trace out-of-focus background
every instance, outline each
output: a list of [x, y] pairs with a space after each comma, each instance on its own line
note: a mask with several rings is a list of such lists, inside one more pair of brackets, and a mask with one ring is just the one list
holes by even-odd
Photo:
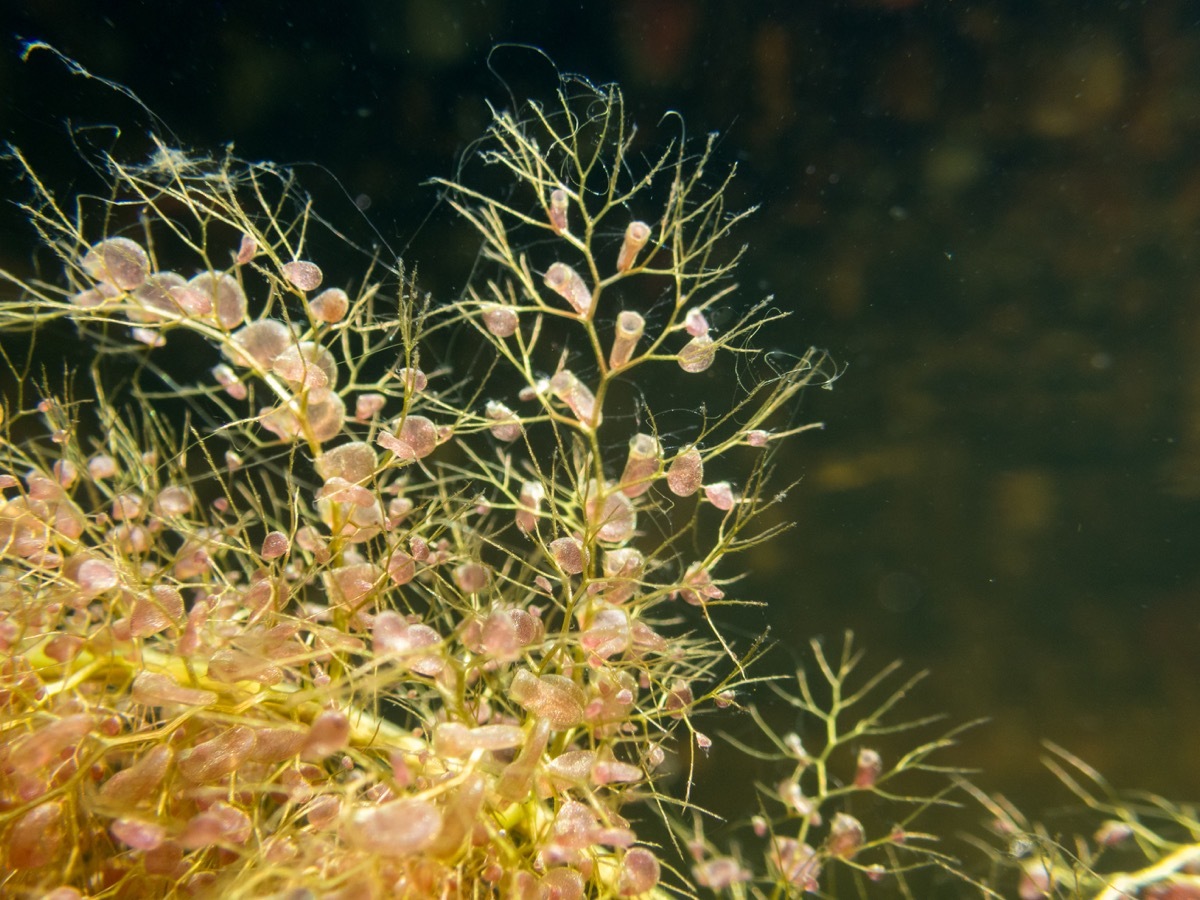
[[[67, 182], [80, 163], [64, 138], [67, 124], [120, 123], [133, 138], [153, 124], [132, 102], [68, 71], [45, 53], [21, 63], [19, 38], [46, 40], [96, 74], [131, 88], [189, 147], [217, 151], [229, 141], [243, 157], [301, 164], [300, 176], [329, 220], [360, 222], [356, 205], [391, 246], [419, 265], [423, 287], [449, 300], [461, 289], [478, 243], [421, 182], [448, 174], [488, 123], [487, 106], [533, 95], [551, 99], [555, 72], [532, 44], [564, 70], [622, 84], [634, 116], [652, 131], [664, 110], [680, 111], [693, 135], [720, 130], [719, 161], [740, 166], [735, 201], [763, 206], [740, 234], [749, 246], [740, 278], [746, 303], [768, 292], [795, 315], [767, 337], [776, 350], [823, 346], [846, 371], [832, 392], [812, 391], [800, 413], [827, 426], [796, 441], [780, 468], [799, 479], [784, 508], [798, 528], [753, 558], [741, 594], [770, 604], [738, 625], [749, 635], [765, 628], [803, 661], [807, 638], [853, 629], [878, 665], [898, 656], [932, 672], [907, 709], [992, 720], [967, 737], [957, 760], [983, 769], [979, 783], [1033, 804], [1061, 799], [1037, 763], [1041, 738], [1058, 741], [1122, 784], [1186, 799], [1200, 795], [1200, 75], [1200, 8], [1188, 0], [966, 0], [808, 0], [793, 2], [438, 0], [169, 4], [42, 0], [0, 12], [0, 134]], [[0, 213], [0, 265], [28, 266], [33, 240], [7, 205]], [[6, 174], [5, 197], [22, 192]]]

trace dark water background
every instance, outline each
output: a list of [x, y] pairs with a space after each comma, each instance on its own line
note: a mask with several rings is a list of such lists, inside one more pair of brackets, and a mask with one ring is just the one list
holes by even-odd
[[[63, 142], [64, 122], [121, 122], [135, 135], [147, 118], [130, 103], [66, 73], [47, 56], [20, 63], [17, 36], [45, 39], [93, 71], [131, 88], [191, 147], [215, 150], [233, 140], [241, 156], [285, 163], [319, 161], [336, 179], [310, 167], [300, 173], [327, 218], [355, 220], [352, 197], [405, 258], [418, 261], [424, 287], [452, 298], [463, 283], [477, 243], [420, 184], [445, 174], [489, 121], [485, 99], [506, 106], [506, 86], [488, 69], [489, 49], [508, 41], [540, 46], [562, 69], [620, 83], [638, 120], [651, 129], [664, 109], [679, 110], [695, 135], [719, 129], [719, 156], [741, 171], [735, 199], [763, 209], [741, 232], [750, 247], [740, 276], [748, 298], [771, 292], [795, 315], [768, 338], [777, 349], [823, 346], [847, 369], [832, 393], [812, 392], [803, 411], [827, 429], [795, 441], [783, 474], [803, 479], [789, 495], [785, 514], [799, 524], [786, 539], [752, 558], [743, 594], [767, 601], [769, 610], [740, 624], [748, 634], [772, 625], [772, 635], [801, 654], [810, 636], [834, 638], [850, 627], [878, 664], [902, 656], [913, 667], [933, 670], [908, 709], [958, 720], [987, 716], [955, 759], [983, 769], [979, 782], [1034, 807], [1065, 798], [1038, 766], [1039, 740], [1058, 741], [1105, 771], [1118, 785], [1200, 797], [1200, 6], [1190, 2], [570, 2], [96, 3], [94, 0], [41, 0], [0, 11], [0, 137], [21, 143], [33, 160], [68, 174], [79, 164]], [[490, 57], [516, 95], [549, 98], [554, 76], [536, 53], [499, 49]], [[32, 243], [11, 209], [1, 211], [0, 265], [21, 270]]]

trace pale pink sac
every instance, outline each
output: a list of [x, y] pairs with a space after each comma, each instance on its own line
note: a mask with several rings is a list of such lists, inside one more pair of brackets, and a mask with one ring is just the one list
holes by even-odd
[[447, 859], [455, 857], [467, 839], [484, 832], [480, 824], [480, 815], [488, 790], [490, 779], [479, 772], [471, 772], [441, 807], [442, 823], [436, 838], [427, 851], [428, 855]]
[[712, 740], [705, 734], [697, 731], [695, 734], [695, 739], [698, 749], [705, 751], [711, 750], [712, 744]]
[[541, 641], [545, 634], [545, 627], [539, 615], [535, 615], [524, 609], [511, 609], [506, 611], [515, 626], [518, 643], [523, 647]]
[[90, 477], [94, 480], [103, 480], [114, 477], [117, 473], [117, 465], [115, 460], [111, 456], [102, 453], [98, 453], [89, 458], [87, 462], [87, 466]]
[[684, 328], [691, 337], [702, 337], [708, 335], [709, 331], [709, 324], [703, 312], [697, 308], [692, 308], [687, 311], [684, 320]]
[[410, 498], [401, 496], [391, 498], [388, 502], [386, 511], [387, 517], [386, 525], [389, 530], [398, 526], [412, 512], [415, 507], [414, 501]]
[[231, 727], [212, 738], [180, 753], [177, 760], [177, 770], [184, 779], [193, 784], [208, 784], [226, 777], [238, 769], [248, 756], [254, 745], [254, 732], [246, 726], [238, 725]]
[[389, 754], [389, 766], [393, 780], [398, 788], [403, 789], [408, 787], [413, 782], [413, 775], [403, 752], [399, 750], [392, 750]]
[[131, 690], [131, 697], [135, 702], [148, 706], [159, 706], [167, 704], [175, 704], [200, 707], [215, 704], [218, 698], [215, 692], [181, 686], [167, 674], [144, 671], [135, 676]]
[[632, 311], [622, 311], [617, 317], [614, 338], [609, 357], [609, 364], [611, 368], [616, 369], [628, 363], [632, 356], [638, 342], [644, 334], [645, 320], [641, 315]]
[[454, 569], [453, 576], [455, 583], [463, 593], [478, 593], [487, 587], [491, 579], [491, 572], [489, 567], [481, 563], [469, 562], [461, 564]]
[[319, 443], [335, 438], [341, 433], [345, 418], [345, 403], [337, 393], [329, 393], [318, 400], [310, 396], [307, 408], [307, 421], [312, 438]]
[[250, 761], [266, 763], [276, 763], [291, 759], [299, 755], [308, 737], [305, 732], [295, 728], [277, 727], [275, 728], [257, 728], [255, 734], [255, 745], [249, 757]]
[[515, 515], [517, 527], [523, 532], [527, 534], [535, 529], [541, 506], [545, 496], [544, 486], [540, 482], [526, 481], [522, 483], [518, 498], [518, 508]]
[[324, 451], [317, 462], [317, 468], [320, 475], [327, 480], [337, 477], [352, 483], [362, 483], [374, 474], [377, 464], [376, 454], [371, 445], [363, 441], [351, 441]]
[[17, 818], [10, 828], [7, 838], [7, 864], [14, 869], [38, 868], [49, 864], [58, 856], [64, 836], [62, 800], [38, 804]]
[[861, 748], [857, 756], [856, 769], [854, 781], [854, 786], [860, 788], [868, 788], [873, 787], [882, 771], [883, 764], [881, 755], [875, 750], [868, 748]]
[[13, 753], [8, 763], [20, 774], [29, 774], [57, 760], [68, 750], [73, 750], [90, 734], [96, 724], [95, 718], [89, 714], [78, 713], [55, 720], [27, 735], [17, 746], [17, 752]]
[[178, 839], [180, 845], [186, 849], [198, 849], [220, 843], [235, 846], [244, 844], [248, 840], [253, 829], [253, 823], [245, 812], [219, 799], [206, 809], [191, 818], [187, 823]]
[[694, 704], [694, 693], [688, 684], [680, 679], [676, 679], [665, 698], [664, 709], [670, 713], [673, 718], [681, 718], [683, 712], [689, 709]]
[[177, 485], [169, 485], [161, 490], [154, 499], [153, 508], [156, 515], [163, 517], [183, 516], [191, 512], [195, 503], [195, 497], [189, 488]]
[[373, 649], [377, 657], [402, 657], [399, 661], [404, 667], [423, 675], [433, 676], [438, 674], [445, 668], [445, 662], [440, 653], [441, 636], [430, 627], [419, 623], [409, 623], [396, 612], [389, 610], [377, 614], [372, 623]]
[[683, 580], [684, 587], [680, 589], [680, 596], [689, 604], [703, 606], [710, 600], [718, 600], [723, 598], [724, 594], [712, 581], [710, 574], [701, 562], [694, 562], [685, 572]]
[[622, 609], [606, 608], [597, 612], [589, 626], [580, 635], [580, 645], [597, 660], [605, 660], [623, 653], [630, 648], [632, 638], [628, 616]]
[[327, 543], [318, 530], [308, 524], [298, 529], [296, 535], [296, 543], [300, 549], [318, 556], [328, 557], [329, 552]]
[[245, 320], [247, 309], [247, 302], [245, 294], [237, 280], [225, 273], [203, 272], [189, 280], [187, 287], [197, 291], [207, 298], [219, 324], [226, 330], [233, 330]]
[[427, 541], [419, 535], [415, 535], [410, 536], [409, 547], [412, 556], [416, 561], [424, 563], [429, 561], [431, 556], [431, 551]]
[[599, 786], [611, 784], [633, 783], [641, 780], [643, 776], [642, 770], [636, 766], [610, 758], [599, 758], [592, 768], [590, 773], [592, 782]]
[[589, 562], [589, 553], [580, 540], [574, 537], [563, 537], [550, 542], [548, 546], [551, 556], [566, 575], [577, 575], [583, 572]]
[[412, 461], [426, 457], [436, 448], [438, 441], [437, 427], [427, 417], [416, 415], [409, 415], [404, 418], [397, 433], [393, 435], [383, 431], [377, 438], [377, 443], [389, 450], [401, 461]]
[[495, 609], [486, 617], [480, 629], [478, 650], [492, 660], [500, 662], [509, 662], [520, 658], [525, 647], [536, 641], [540, 641], [544, 634], [544, 627], [540, 620], [524, 610], [516, 609]]
[[160, 846], [166, 839], [166, 829], [157, 823], [128, 818], [118, 818], [110, 825], [110, 830], [114, 838], [134, 850], [148, 851], [153, 850]]
[[382, 508], [377, 497], [368, 489], [335, 476], [326, 481], [317, 493], [317, 509], [322, 522], [330, 528], [331, 536], [343, 538], [352, 543], [361, 543], [377, 535], [385, 525]]
[[152, 348], [157, 348], [165, 346], [166, 342], [165, 336], [159, 332], [151, 329], [136, 327], [131, 329], [131, 337], [136, 341], [144, 344]]
[[113, 298], [120, 296], [121, 292], [117, 289], [105, 283], [100, 283], [94, 287], [73, 294], [70, 298], [71, 303], [78, 307], [87, 309], [100, 307]]
[[622, 862], [618, 882], [618, 895], [624, 897], [630, 897], [645, 893], [653, 889], [658, 883], [660, 876], [660, 865], [654, 853], [646, 848], [636, 847], [627, 851]]
[[522, 424], [512, 409], [499, 401], [487, 401], [485, 413], [486, 417], [494, 423], [489, 428], [490, 433], [498, 440], [508, 442], [515, 440], [522, 434]]
[[862, 825], [855, 817], [843, 812], [836, 812], [830, 824], [830, 828], [826, 843], [826, 849], [831, 856], [843, 859], [852, 859], [863, 846], [865, 839], [865, 833]]
[[144, 500], [142, 496], [133, 492], [124, 492], [114, 496], [111, 502], [110, 515], [113, 521], [119, 522], [139, 518], [144, 510]]
[[787, 749], [790, 757], [806, 767], [811, 764], [812, 760], [805, 748], [799, 736], [793, 732], [784, 735], [782, 740]]
[[602, 502], [599, 497], [599, 490], [595, 482], [591, 482], [585, 502], [585, 512], [589, 526], [593, 529], [597, 541], [608, 544], [624, 544], [632, 538], [636, 529], [637, 516], [632, 501], [624, 494], [614, 489], [611, 484], [606, 485], [604, 498]]
[[355, 406], [355, 419], [359, 422], [367, 422], [376, 417], [384, 408], [386, 401], [385, 395], [375, 392], [370, 392], [357, 395]]
[[271, 531], [263, 540], [260, 555], [264, 560], [272, 560], [277, 559], [287, 554], [290, 548], [290, 542], [286, 534], [280, 531]]
[[528, 735], [515, 759], [504, 769], [495, 789], [501, 798], [509, 802], [514, 802], [525, 799], [532, 785], [534, 774], [548, 743], [550, 732], [550, 724], [544, 719], [539, 718], [534, 720]]
[[[181, 284], [169, 283], [167, 290], [175, 306], [187, 316], [207, 316], [213, 313], [214, 298], [189, 283], [185, 282]], [[151, 276], [152, 279], [159, 278], [166, 280], [166, 276], [175, 274], [163, 272], [161, 276]]]
[[119, 583], [119, 579], [115, 566], [106, 560], [90, 558], [84, 560], [75, 568], [74, 578], [84, 596], [90, 599], [97, 597], [117, 587]]
[[420, 853], [433, 843], [442, 827], [442, 815], [431, 802], [416, 798], [402, 798], [376, 806], [357, 806], [342, 822], [342, 837], [351, 848], [378, 855], [399, 857]]
[[561, 804], [555, 816], [552, 829], [552, 838], [555, 849], [559, 854], [563, 850], [587, 850], [596, 843], [597, 834], [600, 830], [597, 814], [586, 805], [576, 800], [568, 799]]
[[548, 216], [552, 229], [556, 235], [560, 235], [568, 231], [568, 214], [569, 196], [565, 190], [559, 188], [552, 191], [550, 195], [548, 209]]
[[668, 487], [673, 494], [682, 497], [687, 497], [696, 493], [701, 487], [703, 480], [703, 461], [699, 450], [693, 445], [683, 450], [672, 460], [667, 472], [667, 481]]
[[730, 483], [723, 481], [704, 486], [705, 495], [708, 502], [718, 509], [724, 511], [730, 511], [735, 504], [736, 500]]
[[565, 369], [558, 372], [550, 379], [549, 388], [556, 397], [568, 406], [580, 423], [595, 428], [600, 424], [596, 412], [594, 394], [570, 371]]
[[230, 685], [242, 681], [251, 681], [266, 685], [278, 684], [284, 679], [283, 671], [260, 654], [247, 652], [235, 647], [227, 647], [215, 651], [208, 661], [207, 674], [212, 680]]
[[358, 563], [329, 569], [328, 582], [331, 606], [356, 607], [370, 599], [382, 579], [383, 574], [379, 567], [373, 563]]
[[665, 762], [666, 758], [665, 752], [660, 744], [656, 742], [650, 745], [646, 755], [646, 760], [648, 768], [652, 770], [657, 768]]
[[416, 574], [416, 562], [413, 557], [401, 550], [395, 549], [389, 558], [387, 564], [387, 574], [395, 585], [403, 585], [412, 581]]
[[777, 788], [781, 800], [799, 816], [806, 819], [814, 826], [818, 826], [822, 823], [822, 819], [817, 802], [804, 794], [799, 784], [794, 777], [780, 783]]
[[152, 274], [134, 293], [134, 297], [142, 306], [141, 310], [128, 312], [130, 319], [136, 321], [151, 322], [195, 316], [206, 316], [212, 314], [212, 298], [191, 286], [183, 277], [172, 271]]
[[1021, 873], [1017, 895], [1022, 900], [1041, 900], [1051, 895], [1059, 879], [1048, 860], [1042, 854], [1036, 854], [1022, 861], [1021, 866]]
[[760, 448], [765, 447], [770, 439], [770, 434], [767, 430], [755, 429], [745, 433], [745, 438], [747, 445], [756, 448]]
[[345, 290], [335, 287], [324, 290], [309, 302], [309, 309], [314, 319], [318, 321], [333, 324], [342, 321], [348, 313], [350, 302], [348, 295]]
[[731, 857], [719, 857], [697, 863], [693, 868], [693, 874], [696, 881], [699, 885], [713, 891], [723, 891], [737, 884], [748, 881], [754, 877], [752, 873], [742, 867], [737, 860]]
[[102, 804], [113, 809], [127, 809], [139, 803], [150, 800], [161, 783], [174, 756], [173, 751], [166, 745], [157, 745], [133, 765], [115, 774], [100, 788], [99, 795]]
[[94, 245], [81, 261], [82, 268], [93, 279], [123, 291], [133, 290], [143, 283], [150, 270], [150, 261], [144, 249], [135, 241], [121, 236], [104, 240]]
[[578, 273], [571, 266], [557, 262], [550, 266], [544, 277], [545, 285], [566, 300], [578, 315], [587, 316], [591, 311], [593, 299], [590, 291]]
[[402, 367], [396, 370], [396, 375], [403, 387], [406, 394], [413, 394], [422, 392], [427, 388], [428, 382], [427, 375], [418, 367]]
[[331, 389], [337, 384], [337, 373], [336, 362], [331, 352], [316, 342], [307, 341], [297, 344], [290, 344], [271, 361], [271, 370], [291, 384], [312, 390]]
[[[67, 662], [75, 657], [82, 649], [85, 642], [84, 638], [78, 635], [59, 633], [50, 638], [43, 649], [47, 657], [58, 662]], [[9, 650], [14, 642], [6, 638], [0, 640], [0, 649]]]
[[481, 315], [486, 329], [495, 337], [506, 338], [515, 333], [519, 324], [518, 314], [510, 308], [496, 304], [485, 306]]
[[680, 351], [677, 357], [678, 364], [686, 373], [696, 373], [703, 372], [711, 366], [715, 358], [716, 352], [716, 346], [711, 337], [703, 335], [698, 337], [693, 337]]
[[620, 481], [621, 492], [627, 497], [634, 498], [643, 494], [647, 491], [658, 474], [662, 460], [662, 450], [659, 441], [651, 435], [639, 433], [630, 439], [627, 460]]
[[1111, 819], [1104, 821], [1094, 834], [1093, 839], [1098, 846], [1108, 848], [1119, 846], [1129, 840], [1134, 834], [1133, 829], [1129, 823]]
[[367, 508], [375, 505], [377, 501], [375, 494], [367, 488], [336, 475], [327, 478], [316, 494], [318, 501], [326, 500], [330, 502], [343, 505], [348, 504], [362, 508]]
[[328, 709], [318, 714], [312, 724], [303, 748], [303, 757], [308, 760], [322, 760], [347, 746], [351, 733], [350, 721], [346, 714], [338, 710]]
[[[201, 600], [194, 605], [187, 615], [187, 620], [182, 633], [177, 643], [177, 653], [182, 657], [192, 656], [200, 649], [203, 630], [211, 610], [208, 601]], [[135, 679], [135, 688], [138, 681]], [[165, 679], [167, 676], [159, 676]]]
[[640, 221], [634, 221], [627, 226], [617, 260], [617, 271], [626, 272], [632, 268], [639, 253], [648, 241], [651, 235], [651, 228], [647, 223]]
[[319, 266], [309, 261], [293, 261], [285, 264], [280, 268], [285, 279], [294, 287], [303, 292], [315, 290], [320, 287], [323, 279], [323, 273]]
[[229, 396], [240, 401], [248, 398], [248, 389], [229, 366], [224, 364], [218, 364], [210, 370], [215, 380]]
[[150, 596], [139, 596], [134, 601], [130, 616], [130, 631], [132, 637], [143, 638], [159, 633], [183, 621], [184, 617], [184, 605], [183, 598], [176, 589], [168, 585], [155, 585], [150, 590]]
[[308, 822], [315, 828], [323, 830], [332, 826], [340, 814], [342, 806], [340, 799], [333, 795], [327, 794], [314, 798], [304, 811]]
[[644, 570], [645, 561], [643, 555], [636, 549], [623, 547], [604, 552], [603, 570], [607, 583], [603, 596], [608, 603], [621, 604], [630, 599], [635, 593]]
[[244, 367], [254, 367], [268, 371], [275, 359], [286, 350], [295, 345], [295, 337], [286, 324], [279, 320], [267, 318], [254, 321], [237, 330], [231, 337], [229, 344], [222, 348], [223, 355], [236, 365]]
[[455, 758], [464, 758], [470, 756], [475, 750], [500, 751], [520, 747], [524, 741], [524, 732], [520, 727], [513, 725], [485, 725], [472, 728], [459, 723], [443, 722], [435, 726], [433, 737], [434, 748], [438, 755]]
[[567, 866], [560, 866], [549, 870], [540, 880], [540, 889], [553, 900], [582, 900], [585, 896], [585, 880], [580, 871]]
[[235, 259], [235, 265], [244, 265], [252, 260], [257, 253], [258, 249], [257, 243], [254, 237], [248, 234], [243, 233], [240, 239], [239, 247]]
[[793, 838], [774, 836], [770, 839], [772, 843], [771, 860], [772, 866], [785, 880], [807, 892], [816, 892], [819, 888], [818, 881], [821, 871], [821, 861], [812, 847]]
[[575, 750], [561, 753], [544, 765], [546, 772], [550, 777], [551, 785], [558, 790], [583, 787], [587, 784], [596, 760], [596, 752], [589, 750]]
[[568, 677], [556, 675], [536, 676], [527, 669], [519, 669], [510, 683], [509, 693], [516, 702], [532, 714], [547, 719], [552, 730], [561, 731], [572, 728], [582, 723], [586, 699], [582, 688]]
[[[177, 300], [177, 290], [187, 284], [186, 280], [175, 272], [163, 272], [148, 276], [145, 281], [134, 290], [132, 299], [135, 305], [125, 311], [130, 322], [151, 323], [174, 319], [191, 313], [182, 309]], [[203, 309], [200, 314], [207, 314], [211, 309]]]

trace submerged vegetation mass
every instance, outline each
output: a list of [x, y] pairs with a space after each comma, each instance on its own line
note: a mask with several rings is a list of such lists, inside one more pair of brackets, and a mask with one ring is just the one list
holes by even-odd
[[[1092, 841], [1068, 845], [939, 761], [957, 731], [896, 711], [914, 683], [891, 668], [863, 677], [855, 646], [812, 644], [811, 670], [782, 681], [755, 667], [766, 641], [738, 647], [723, 624], [731, 606], [756, 602], [739, 591], [739, 557], [787, 530], [777, 517], [776, 448], [810, 427], [795, 420], [799, 392], [832, 383], [838, 372], [823, 351], [765, 354], [755, 339], [786, 314], [770, 301], [746, 305], [732, 278], [742, 252], [728, 241], [746, 212], [725, 206], [732, 171], [716, 172], [713, 141], [672, 140], [648, 154], [615, 89], [566, 79], [554, 103], [497, 111], [480, 149], [439, 189], [483, 245], [464, 292], [451, 302], [430, 299], [403, 268], [376, 255], [355, 280], [330, 279], [353, 254], [281, 167], [187, 154], [160, 140], [150, 161], [134, 165], [109, 152], [98, 163], [108, 191], [61, 199], [16, 149], [11, 156], [32, 192], [23, 207], [60, 270], [42, 281], [6, 273], [0, 316], [7, 365], [0, 478], [0, 886], [11, 897], [638, 897], [718, 892], [740, 897], [911, 895], [920, 869], [980, 896], [1020, 877], [1019, 896], [1200, 896], [1148, 890], [1194, 878], [1200, 829], [1190, 811], [1160, 802], [1154, 831], [1134, 804], [1079, 786], [1096, 773], [1062, 751], [1061, 776], [1112, 824]], [[757, 739], [728, 735], [761, 773], [758, 808], [736, 840], [705, 836], [714, 821], [692, 799], [698, 763], [734, 720], [754, 723]], [[996, 822], [992, 872], [969, 873], [923, 825], [931, 812], [975, 796]], [[1100, 874], [1099, 853], [1126, 842], [1145, 854], [1124, 889]], [[40, 348], [64, 338], [88, 349], [73, 378], [52, 376]], [[754, 701], [767, 696], [804, 723], [804, 736], [779, 729]]]

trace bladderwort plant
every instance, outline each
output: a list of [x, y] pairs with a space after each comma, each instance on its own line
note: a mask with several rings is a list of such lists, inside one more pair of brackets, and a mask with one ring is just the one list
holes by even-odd
[[1200, 815], [1194, 805], [1179, 803], [1153, 793], [1117, 790], [1100, 772], [1067, 750], [1048, 741], [1042, 762], [1078, 802], [1062, 808], [1051, 822], [1030, 818], [1002, 795], [989, 795], [966, 781], [963, 786], [989, 814], [988, 840], [977, 841], [990, 859], [992, 869], [986, 883], [1014, 885], [1010, 895], [1025, 900], [1087, 898], [1098, 900], [1193, 900], [1200, 897]]
[[[10, 154], [32, 192], [23, 208], [62, 271], [37, 280], [6, 273], [0, 320], [9, 371], [0, 460], [0, 891], [11, 897], [668, 897], [711, 891], [745, 897], [908, 892], [905, 873], [918, 866], [952, 867], [914, 820], [945, 797], [948, 773], [928, 759], [954, 736], [937, 736], [888, 761], [876, 747], [929, 721], [890, 721], [912, 682], [891, 683], [892, 669], [855, 684], [858, 652], [816, 649], [817, 681], [800, 674], [792, 691], [751, 669], [763, 645], [735, 648], [720, 617], [738, 602], [739, 555], [786, 529], [762, 514], [776, 502], [771, 461], [779, 444], [812, 426], [794, 424], [798, 393], [837, 374], [816, 349], [784, 362], [755, 348], [755, 336], [785, 315], [768, 301], [744, 307], [731, 280], [742, 251], [727, 244], [746, 213], [725, 207], [733, 172], [714, 174], [714, 141], [673, 140], [646, 157], [617, 89], [565, 78], [555, 103], [497, 112], [481, 147], [440, 190], [484, 245], [465, 292], [452, 302], [433, 302], [404, 270], [372, 258], [357, 280], [331, 285], [325, 274], [357, 256], [317, 214], [288, 171], [266, 164], [188, 154], [159, 139], [150, 161], [134, 165], [107, 151], [98, 166], [108, 190], [61, 200], [18, 149]], [[717, 848], [690, 798], [696, 763], [723, 729], [721, 710], [758, 720], [765, 742], [745, 749], [780, 768], [738, 847]], [[35, 349], [68, 326], [92, 355], [70, 379], [39, 368]], [[778, 733], [752, 702], [771, 687], [815, 728], [812, 737]], [[905, 787], [908, 777], [939, 779], [932, 789]]]

